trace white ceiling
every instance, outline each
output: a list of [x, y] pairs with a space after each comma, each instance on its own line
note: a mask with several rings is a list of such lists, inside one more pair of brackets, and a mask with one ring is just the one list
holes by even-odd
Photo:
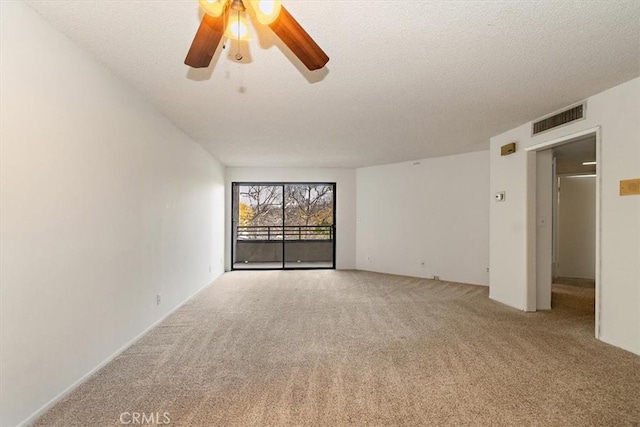
[[490, 137], [640, 75], [640, 1], [505, 1], [283, 0], [284, 4], [331, 58], [325, 69], [309, 73], [268, 28], [261, 28], [249, 45], [248, 63], [237, 63], [224, 51], [207, 70], [193, 71], [182, 63], [201, 19], [196, 0], [145, 1], [32, 0], [27, 2], [69, 37], [141, 93], [181, 129], [229, 166], [307, 166], [354, 167], [397, 162], [487, 149]]

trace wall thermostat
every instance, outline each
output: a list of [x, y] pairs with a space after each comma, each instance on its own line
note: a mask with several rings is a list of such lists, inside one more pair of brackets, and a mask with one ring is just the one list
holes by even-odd
[[506, 197], [506, 192], [502, 191], [501, 192], [497, 192], [495, 195], [495, 199], [497, 202], [501, 202], [505, 201]]

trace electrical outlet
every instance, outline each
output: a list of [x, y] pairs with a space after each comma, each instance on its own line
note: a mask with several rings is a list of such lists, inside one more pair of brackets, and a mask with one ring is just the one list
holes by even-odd
[[159, 292], [156, 297], [157, 306], [158, 305], [162, 304], [161, 303], [161, 295]]
[[490, 268], [488, 266], [486, 269], [487, 274], [488, 273], [490, 272]]
[[439, 276], [435, 275], [433, 276], [433, 280], [438, 281], [440, 280]]
[[368, 262], [372, 261], [372, 257], [371, 256], [367, 256], [367, 261], [370, 261]]
[[423, 267], [424, 269], [425, 265], [425, 261], [421, 261], [421, 267]]

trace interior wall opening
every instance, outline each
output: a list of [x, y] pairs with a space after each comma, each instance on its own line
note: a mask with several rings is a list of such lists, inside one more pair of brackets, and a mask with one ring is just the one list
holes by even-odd
[[574, 138], [569, 138], [536, 151], [536, 310], [547, 310], [561, 306], [568, 306], [587, 321], [593, 322], [595, 317], [597, 330], [597, 299], [599, 294], [596, 290], [598, 274], [598, 193], [598, 135], [596, 131]]

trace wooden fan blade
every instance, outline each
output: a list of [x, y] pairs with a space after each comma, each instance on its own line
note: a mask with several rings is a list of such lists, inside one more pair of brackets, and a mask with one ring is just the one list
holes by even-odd
[[272, 23], [268, 25], [276, 34], [291, 50], [309, 70], [314, 70], [322, 68], [330, 60], [326, 54], [315, 42], [303, 28], [282, 5], [279, 17]]
[[223, 36], [224, 22], [226, 15], [224, 12], [221, 16], [215, 17], [205, 14], [197, 32], [184, 62], [187, 65], [194, 68], [204, 68], [208, 67], [218, 47]]

